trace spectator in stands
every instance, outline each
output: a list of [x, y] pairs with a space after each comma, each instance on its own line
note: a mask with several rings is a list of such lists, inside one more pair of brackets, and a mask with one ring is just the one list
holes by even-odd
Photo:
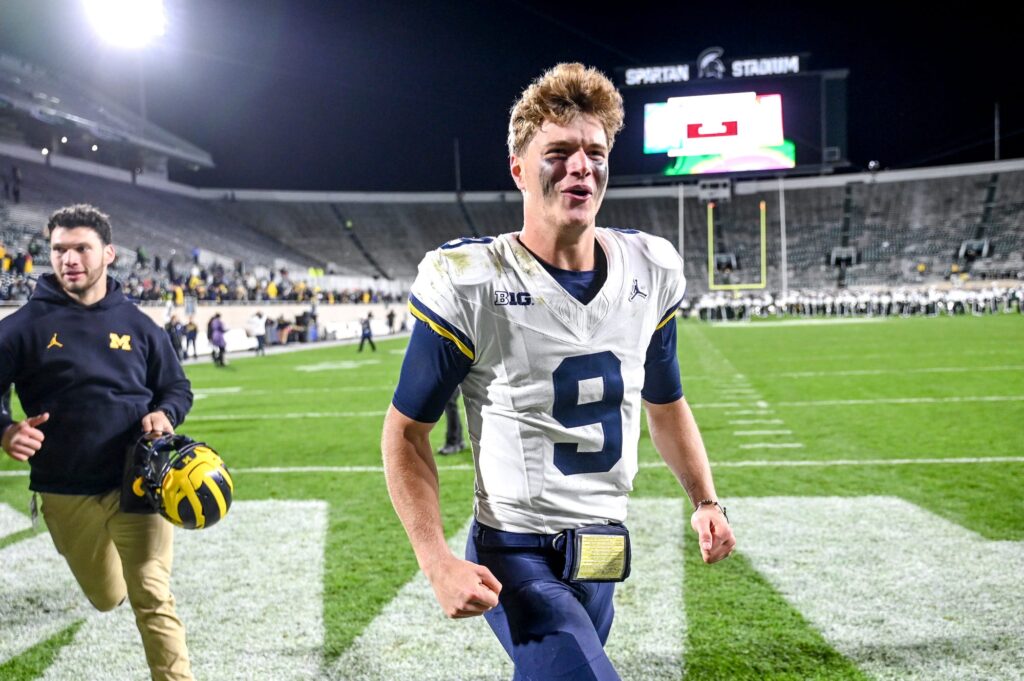
[[147, 254], [145, 250], [142, 246], [136, 247], [136, 269], [143, 269], [147, 266], [148, 262], [148, 258]]
[[188, 354], [188, 350], [191, 346], [194, 360], [198, 358], [196, 345], [198, 330], [198, 326], [195, 321], [194, 316], [190, 315], [187, 323], [184, 328], [185, 338], [184, 358], [187, 358]]
[[358, 352], [362, 352], [364, 343], [369, 342], [370, 345], [373, 352], [377, 351], [374, 341], [373, 343], [371, 324], [373, 315], [372, 312], [368, 312], [366, 317], [360, 320], [362, 331]]
[[213, 349], [212, 354], [215, 365], [222, 367], [226, 366], [225, 354], [226, 346], [225, 334], [226, 328], [221, 318], [220, 313], [215, 313], [208, 324], [208, 338]]
[[264, 317], [261, 311], [258, 311], [248, 319], [246, 329], [247, 335], [256, 339], [257, 343], [255, 350], [257, 356], [265, 355], [266, 326]]

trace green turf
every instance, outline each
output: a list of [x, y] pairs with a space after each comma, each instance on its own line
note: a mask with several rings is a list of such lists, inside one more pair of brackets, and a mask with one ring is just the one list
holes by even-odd
[[75, 634], [85, 621], [78, 620], [48, 639], [35, 645], [0, 665], [0, 678], [9, 681], [26, 681], [40, 677], [52, 663], [60, 648], [71, 642]]
[[[978, 318], [897, 319], [866, 324], [742, 327], [680, 322], [680, 355], [684, 387], [699, 422], [713, 463], [993, 457], [1024, 456], [1024, 316], [1001, 315]], [[330, 503], [324, 590], [325, 646], [328, 659], [340, 654], [416, 571], [416, 564], [378, 472], [268, 474], [245, 469], [269, 466], [378, 466], [380, 430], [400, 366], [403, 339], [380, 341], [377, 353], [358, 353], [352, 345], [256, 358], [231, 358], [227, 369], [204, 364], [187, 368], [198, 398], [182, 431], [212, 443], [236, 472], [237, 499], [324, 499]], [[686, 661], [689, 678], [860, 678], [860, 672], [837, 652], [740, 556], [726, 565], [703, 567], [688, 540], [685, 586], [688, 626]], [[992, 539], [1024, 541], [1024, 463], [952, 463], [937, 465], [798, 467], [718, 467], [715, 474], [719, 494], [725, 499], [753, 496], [826, 495], [895, 495]], [[728, 391], [740, 374], [793, 433], [776, 440], [802, 443], [801, 449], [743, 450], [725, 404], [742, 401]], [[471, 461], [467, 454], [439, 459], [444, 516], [448, 533], [454, 533], [471, 513], [472, 471], [444, 469]], [[681, 496], [678, 484], [665, 468], [641, 468], [634, 493], [641, 496]], [[28, 497], [26, 477], [0, 476], [0, 501], [24, 511]], [[641, 463], [659, 460], [644, 429], [640, 450]], [[904, 400], [919, 398], [960, 401], [821, 404], [844, 400]], [[744, 507], [730, 506], [742, 553]], [[25, 470], [25, 465], [3, 458], [0, 471]], [[442, 445], [443, 426], [432, 433], [434, 447]], [[33, 678], [36, 672], [21, 672], [12, 678]], [[322, 363], [321, 371], [301, 371]]]

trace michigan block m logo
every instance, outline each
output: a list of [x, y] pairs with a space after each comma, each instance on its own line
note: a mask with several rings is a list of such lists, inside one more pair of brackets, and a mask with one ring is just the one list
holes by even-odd
[[127, 334], [121, 335], [112, 332], [109, 334], [110, 342], [110, 349], [120, 349], [126, 351], [132, 351], [131, 342], [131, 336]]

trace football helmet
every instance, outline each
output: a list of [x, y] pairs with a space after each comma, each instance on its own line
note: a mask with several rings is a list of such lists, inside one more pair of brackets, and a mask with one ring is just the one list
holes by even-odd
[[129, 461], [132, 493], [137, 497], [146, 499], [151, 506], [173, 524], [186, 529], [200, 529], [212, 526], [227, 514], [231, 504], [233, 492], [233, 480], [221, 457], [207, 443], [194, 441], [186, 435], [163, 434], [147, 434], [139, 439], [133, 446]]

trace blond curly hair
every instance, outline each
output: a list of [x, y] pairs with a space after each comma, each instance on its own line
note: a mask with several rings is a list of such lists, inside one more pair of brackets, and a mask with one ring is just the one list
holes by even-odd
[[508, 137], [508, 150], [510, 155], [521, 156], [544, 122], [551, 121], [559, 125], [566, 125], [580, 115], [592, 115], [602, 124], [607, 137], [610, 151], [616, 135], [623, 126], [624, 113], [622, 97], [609, 78], [595, 68], [578, 63], [561, 63], [547, 71], [529, 85], [511, 110]]

